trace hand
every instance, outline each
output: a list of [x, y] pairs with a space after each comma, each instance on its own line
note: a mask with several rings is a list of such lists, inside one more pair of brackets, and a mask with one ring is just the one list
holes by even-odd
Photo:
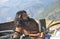
[[32, 36], [37, 37], [41, 34], [39, 33], [35, 34], [29, 34], [29, 36]]
[[39, 33], [39, 36], [38, 37], [42, 38], [46, 37], [44, 36], [44, 32]]

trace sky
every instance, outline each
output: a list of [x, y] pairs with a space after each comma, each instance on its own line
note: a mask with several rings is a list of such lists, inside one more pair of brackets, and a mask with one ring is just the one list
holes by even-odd
[[22, 10], [26, 10], [28, 15], [33, 18], [35, 18], [36, 14], [37, 13], [39, 13], [36, 11], [42, 12], [44, 9], [45, 8], [49, 5], [50, 5], [58, 1], [59, 0], [0, 0], [0, 23], [9, 22], [9, 21], [13, 21], [15, 16], [18, 11]]

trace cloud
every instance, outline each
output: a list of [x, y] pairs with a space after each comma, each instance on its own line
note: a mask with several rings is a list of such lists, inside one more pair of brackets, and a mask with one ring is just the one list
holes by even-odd
[[39, 14], [41, 14], [44, 10], [44, 8], [40, 9], [36, 12]]
[[1, 17], [7, 14], [7, 13], [9, 9], [10, 8], [6, 8], [2, 7], [1, 9], [0, 7], [0, 17]]
[[56, 10], [55, 8], [55, 12], [59, 12], [60, 10], [58, 7]]
[[0, 4], [3, 3], [7, 2], [8, 1], [10, 0], [0, 0]]
[[7, 19], [6, 17], [6, 22], [13, 21], [14, 19], [14, 17], [8, 17]]
[[[42, 13], [44, 10], [43, 9], [41, 11], [39, 11], [40, 9], [39, 8], [43, 7], [45, 5], [53, 2], [49, 0], [45, 0], [45, 1], [44, 0], [0, 0], [0, 7], [2, 7], [2, 8], [0, 8], [0, 19], [5, 18], [4, 20], [1, 21], [5, 21], [5, 19], [6, 19], [6, 21], [10, 21], [13, 20], [14, 18], [13, 18], [14, 13], [16, 13], [16, 11], [21, 10], [21, 9], [24, 9], [24, 10], [28, 9], [28, 11], [30, 14], [29, 14], [30, 16], [33, 17], [33, 16], [35, 17], [34, 15], [36, 14], [34, 14], [35, 12]], [[9, 7], [9, 8], [6, 8], [5, 6]], [[50, 2], [48, 3], [48, 2]], [[41, 7], [40, 6], [41, 5]], [[3, 8], [3, 7], [5, 7]], [[31, 10], [31, 12], [30, 11]], [[37, 11], [38, 10], [38, 11]]]

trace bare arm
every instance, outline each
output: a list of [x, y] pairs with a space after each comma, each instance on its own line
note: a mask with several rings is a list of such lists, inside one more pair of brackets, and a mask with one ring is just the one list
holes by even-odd
[[29, 34], [29, 36], [35, 36], [35, 37], [39, 36], [39, 33], [35, 34]]
[[20, 27], [16, 27], [15, 31], [18, 31], [16, 32], [14, 33], [13, 38], [18, 38], [19, 34], [20, 33], [16, 33], [18, 32], [22, 32], [22, 28]]
[[44, 33], [42, 31], [41, 33], [33, 34], [29, 34], [29, 36], [34, 36], [42, 38], [44, 38]]

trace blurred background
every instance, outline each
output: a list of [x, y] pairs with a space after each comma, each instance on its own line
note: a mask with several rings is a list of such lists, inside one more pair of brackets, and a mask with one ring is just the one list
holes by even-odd
[[17, 11], [22, 10], [26, 10], [29, 16], [35, 19], [42, 19], [47, 18], [53, 20], [59, 20], [60, 18], [60, 0], [0, 0], [0, 23], [8, 22], [14, 20], [15, 15]]
[[[17, 12], [21, 10], [26, 10], [28, 15], [32, 18], [39, 20], [40, 19], [50, 19], [48, 20], [47, 21], [46, 27], [47, 26], [48, 26], [51, 21], [54, 20], [59, 20], [57, 21], [52, 22], [55, 23], [60, 22], [60, 0], [0, 0], [0, 26], [1, 24], [1, 23], [5, 23], [13, 21]], [[60, 35], [59, 31], [60, 33], [60, 28], [59, 29], [55, 29], [52, 27], [51, 30], [53, 28], [54, 30], [54, 37], [51, 37], [51, 39], [60, 39], [58, 35]], [[4, 36], [1, 36], [0, 39], [11, 39], [12, 38], [12, 34], [8, 34]], [[58, 26], [60, 27], [60, 26], [60, 25], [55, 25]], [[2, 24], [2, 25], [3, 25], [4, 24]], [[6, 26], [7, 26], [7, 25], [6, 24]], [[0, 33], [0, 35], [1, 35], [1, 34]]]

